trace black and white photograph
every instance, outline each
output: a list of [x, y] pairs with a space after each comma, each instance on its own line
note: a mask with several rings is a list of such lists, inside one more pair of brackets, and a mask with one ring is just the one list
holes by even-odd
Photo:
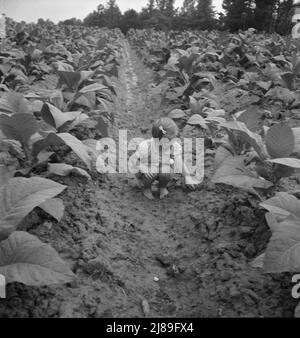
[[[0, 318], [89, 318], [109, 320], [99, 333], [135, 336], [169, 334], [199, 335], [193, 321], [204, 319], [277, 318], [300, 318], [300, 1], [284, 0], [0, 0]], [[134, 321], [145, 320], [146, 326]]]

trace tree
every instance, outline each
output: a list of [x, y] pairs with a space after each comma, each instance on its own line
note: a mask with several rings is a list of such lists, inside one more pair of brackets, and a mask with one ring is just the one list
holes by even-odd
[[165, 10], [165, 14], [170, 17], [173, 17], [175, 13], [176, 12], [174, 7], [175, 1], [176, 0], [166, 0]]
[[249, 27], [253, 27], [253, 22], [254, 12], [255, 5], [254, 0], [223, 0], [222, 6], [226, 14], [225, 19], [225, 28], [231, 31], [236, 31], [240, 29], [246, 29]]
[[91, 12], [93, 13], [88, 14], [88, 16], [83, 20], [83, 24], [87, 26], [97, 26], [102, 27], [103, 20], [101, 23], [101, 15], [96, 11]]
[[109, 0], [105, 6], [101, 4], [97, 6], [97, 11], [94, 11], [87, 16], [83, 21], [84, 25], [91, 26], [106, 27], [111, 28], [120, 27], [122, 16], [121, 12], [119, 8], [116, 3], [116, 0]]
[[191, 16], [195, 13], [195, 10], [196, 0], [184, 0], [183, 5], [181, 9], [181, 13], [184, 14]]
[[255, 18], [255, 22], [254, 25], [256, 29], [264, 31], [271, 31], [271, 29], [273, 21], [273, 15], [279, 3], [279, 0], [255, 0], [256, 7], [254, 13]]
[[120, 27], [124, 34], [125, 32], [125, 35], [130, 28], [134, 28], [135, 29], [140, 28], [141, 24], [139, 19], [139, 15], [135, 10], [131, 9], [129, 10], [128, 10], [124, 13], [122, 18]]
[[285, 1], [281, 1], [278, 5], [276, 16], [275, 29], [279, 34], [283, 34], [283, 35], [287, 34], [291, 32], [292, 25], [293, 25], [291, 21], [294, 13], [293, 2], [293, 0], [283, 0]]
[[179, 17], [177, 20], [181, 21], [181, 25], [182, 29], [211, 29], [215, 27], [216, 23], [214, 16], [215, 15], [212, 4], [212, 0], [184, 0]]
[[235, 31], [239, 29], [245, 29], [252, 27], [260, 31], [272, 32], [275, 31], [282, 34], [286, 34], [290, 32], [291, 26], [291, 20], [293, 13], [293, 0], [223, 0], [223, 8], [225, 11], [225, 28], [230, 29], [230, 31]]
[[156, 0], [156, 9], [157, 9], [161, 12], [163, 12], [165, 10], [166, 0]]
[[148, 5], [147, 3], [146, 11], [148, 11], [151, 15], [152, 13], [155, 8], [155, 0], [148, 0]]
[[172, 25], [172, 18], [168, 16], [163, 12], [159, 10], [155, 10], [152, 15], [148, 22], [151, 27], [155, 27], [156, 29], [160, 29], [166, 31], [170, 30]]
[[141, 23], [141, 26], [142, 28], [149, 27], [151, 19], [155, 11], [156, 11], [155, 6], [155, 0], [148, 0], [147, 6], [143, 8], [142, 9], [139, 15], [139, 19]]
[[103, 12], [102, 12], [104, 17], [105, 27], [112, 28], [119, 27], [121, 22], [122, 16], [122, 14], [117, 4], [116, 5], [116, 0], [109, 0], [107, 3], [105, 8]]
[[218, 17], [216, 27], [219, 30], [224, 30], [225, 28], [225, 14], [222, 12], [218, 12], [217, 15]]
[[175, 8], [175, 0], [149, 0], [146, 6], [138, 13], [134, 10], [128, 10], [122, 15], [118, 6], [115, 0], [109, 0], [104, 7], [101, 3], [94, 12], [89, 14], [84, 20], [84, 25], [87, 25], [112, 28], [117, 27], [121, 28], [125, 33], [131, 28], [143, 28], [154, 27], [158, 29], [168, 30], [172, 28], [182, 30], [187, 28], [198, 29], [209, 29], [215, 27], [214, 11], [212, 5], [212, 0], [184, 0], [184, 1], [180, 14], [177, 8]]
[[199, 29], [212, 29], [212, 28], [214, 24], [214, 13], [212, 5], [212, 0], [198, 0], [196, 7], [197, 14], [196, 15], [197, 21], [197, 25]]
[[77, 26], [82, 24], [81, 20], [74, 17], [73, 18], [62, 21], [59, 22], [58, 25], [71, 25], [76, 26], [77, 24]]
[[178, 21], [180, 28], [181, 29], [187, 29], [192, 28], [194, 22], [196, 17], [196, 0], [184, 0], [181, 10], [180, 14], [177, 21]]
[[158, 29], [169, 30], [172, 25], [172, 20], [176, 12], [174, 6], [175, 0], [149, 0], [146, 8], [143, 8], [140, 14], [140, 21], [143, 25], [143, 27], [154, 27]]
[[97, 13], [99, 14], [103, 14], [105, 11], [105, 7], [101, 4], [100, 3], [97, 7]]

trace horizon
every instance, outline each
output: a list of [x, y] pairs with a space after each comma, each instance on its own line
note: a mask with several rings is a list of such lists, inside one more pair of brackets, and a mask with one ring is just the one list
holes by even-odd
[[[55, 23], [68, 19], [75, 18], [83, 20], [87, 15], [97, 9], [98, 5], [107, 3], [107, 0], [84, 0], [65, 0], [61, 1], [53, 0], [26, 0], [26, 2], [19, 0], [0, 0], [0, 7], [1, 13], [5, 13], [7, 17], [14, 19], [15, 21], [35, 22], [40, 18], [45, 19], [49, 19]], [[144, 7], [148, 4], [148, 0], [117, 0], [116, 2], [122, 13], [129, 9], [134, 9], [139, 12]], [[218, 12], [222, 10], [222, 0], [213, 0], [213, 5], [216, 11]], [[175, 7], [179, 8], [183, 5], [183, 0], [175, 0]]]

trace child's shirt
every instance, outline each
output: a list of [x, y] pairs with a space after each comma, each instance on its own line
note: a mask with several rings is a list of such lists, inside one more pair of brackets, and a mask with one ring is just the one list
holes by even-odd
[[[138, 148], [135, 154], [135, 158], [133, 162], [131, 162], [135, 170], [144, 173], [170, 173], [174, 172], [174, 163], [176, 168], [179, 168], [182, 162], [182, 148], [180, 143], [180, 139], [173, 139], [172, 141], [159, 143], [157, 139], [152, 138], [143, 141], [139, 144]], [[137, 160], [135, 164], [135, 160]]]

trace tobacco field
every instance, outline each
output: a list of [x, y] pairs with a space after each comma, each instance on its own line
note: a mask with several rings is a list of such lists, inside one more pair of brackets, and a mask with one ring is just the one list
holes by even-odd
[[[20, 24], [11, 21], [7, 28], [7, 38], [1, 45], [0, 64], [0, 273], [7, 280], [6, 299], [0, 299], [0, 318], [15, 317], [73, 318], [214, 317], [292, 317], [300, 315], [298, 301], [292, 297], [292, 277], [300, 271], [300, 43], [288, 37], [255, 33], [251, 29], [237, 34], [214, 31], [185, 32], [145, 30], [130, 30], [126, 36], [118, 29], [114, 30], [63, 25]], [[181, 138], [202, 137], [205, 145], [205, 178], [194, 192], [183, 185], [181, 175], [172, 179], [169, 196], [163, 200], [148, 201], [142, 194], [133, 174], [101, 174], [96, 169], [97, 157], [101, 155], [96, 147], [97, 141], [105, 137], [118, 138], [119, 130], [127, 130], [129, 138], [137, 137], [150, 138], [153, 121], [164, 116], [172, 118], [179, 127]]]

